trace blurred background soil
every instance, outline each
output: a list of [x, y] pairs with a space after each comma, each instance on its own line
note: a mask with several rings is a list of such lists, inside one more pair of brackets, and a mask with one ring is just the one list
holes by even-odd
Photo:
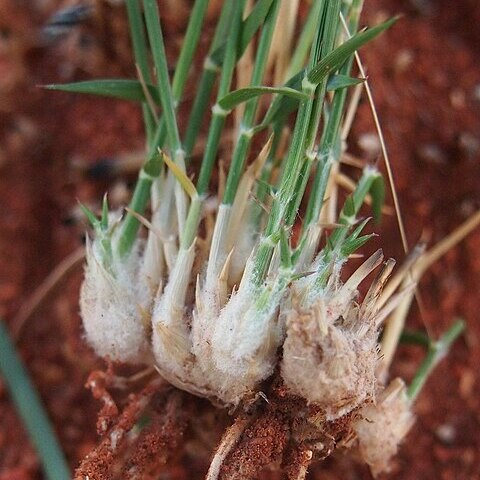
[[[91, 369], [103, 366], [83, 343], [78, 311], [78, 288], [82, 277], [80, 268], [51, 295], [20, 330], [17, 323], [19, 309], [59, 262], [82, 245], [85, 224], [79, 212], [77, 200], [95, 207], [108, 187], [113, 205], [123, 205], [133, 176], [123, 175], [108, 176], [107, 171], [88, 170], [102, 159], [116, 159], [142, 148], [142, 122], [138, 107], [129, 103], [41, 90], [37, 85], [108, 76], [134, 76], [123, 8], [101, 2], [94, 18], [59, 41], [47, 44], [38, 36], [41, 27], [55, 10], [66, 3], [54, 0], [0, 0], [0, 315], [16, 335], [18, 347], [51, 416], [72, 468], [98, 441], [95, 430], [96, 415], [100, 406], [83, 386]], [[392, 30], [362, 50], [388, 145], [410, 245], [423, 237], [435, 244], [480, 207], [480, 6], [478, 0], [366, 0], [363, 24], [372, 24], [394, 14], [404, 13]], [[478, 230], [434, 266], [421, 282], [420, 293], [425, 307], [422, 316], [415, 306], [409, 320], [410, 327], [421, 327], [423, 321], [434, 335], [440, 334], [457, 315], [465, 319], [468, 327], [465, 337], [456, 343], [448, 359], [440, 364], [416, 403], [417, 421], [395, 461], [389, 479], [480, 479], [480, 297], [480, 234]], [[39, 465], [5, 389], [0, 382], [0, 480], [42, 479]], [[368, 104], [362, 102], [349, 145], [353, 152], [373, 160], [378, 157], [378, 144]], [[349, 480], [371, 478], [366, 468], [338, 455], [313, 470], [312, 478]], [[378, 240], [388, 257], [404, 258], [394, 217], [385, 217]], [[414, 347], [401, 347], [395, 363], [395, 372], [410, 380], [422, 354]], [[182, 34], [187, 10], [177, 9], [166, 25], [169, 51], [174, 59]], [[190, 466], [188, 460], [171, 470], [169, 478], [194, 479], [206, 465]], [[208, 32], [202, 42], [207, 45]]]

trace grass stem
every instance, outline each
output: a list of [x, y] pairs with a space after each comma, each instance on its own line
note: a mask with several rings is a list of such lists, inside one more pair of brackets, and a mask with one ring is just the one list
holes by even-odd
[[220, 70], [220, 66], [212, 60], [213, 53], [219, 49], [226, 39], [230, 29], [236, 0], [225, 0], [210, 48], [209, 52], [204, 64], [197, 91], [190, 115], [184, 139], [184, 145], [186, 157], [190, 157], [194, 148], [210, 98], [218, 71]]
[[[199, 198], [199, 202], [203, 198], [207, 191], [211, 175], [216, 158], [224, 125], [227, 112], [216, 104], [213, 109], [213, 113], [208, 134], [207, 141], [196, 188]], [[243, 11], [245, 0], [238, 0], [232, 12], [233, 16], [231, 29], [226, 48], [220, 78], [220, 83], [217, 95], [217, 99], [224, 97], [229, 91], [237, 59], [237, 47], [240, 36]], [[188, 250], [196, 235], [201, 211], [196, 204], [190, 211], [187, 219], [185, 231], [182, 240], [182, 247]]]
[[463, 332], [465, 329], [465, 323], [458, 319], [441, 337], [438, 341], [431, 341], [426, 357], [420, 366], [407, 391], [409, 397], [413, 402], [415, 400], [422, 389], [429, 376], [437, 365], [447, 354], [451, 346], [455, 341]]

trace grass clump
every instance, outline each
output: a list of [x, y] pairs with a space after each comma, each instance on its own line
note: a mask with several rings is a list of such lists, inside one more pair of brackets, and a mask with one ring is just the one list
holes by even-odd
[[[368, 222], [362, 207], [368, 200], [377, 221], [381, 214], [385, 193], [383, 178], [374, 165], [365, 165], [343, 204], [338, 201], [338, 177], [346, 150], [350, 118], [357, 96], [348, 93], [361, 88], [365, 80], [352, 75], [356, 51], [395, 24], [396, 18], [358, 32], [362, 0], [313, 1], [297, 43], [293, 38], [297, 17], [285, 15], [289, 0], [225, 0], [198, 83], [188, 77], [209, 1], [195, 0], [175, 72], [170, 80], [157, 1], [126, 0], [138, 79], [94, 80], [49, 88], [117, 97], [142, 103], [147, 143], [145, 160], [126, 214], [109, 213], [106, 202], [101, 221], [88, 213], [96, 233], [87, 243], [87, 264], [80, 305], [88, 341], [103, 358], [135, 364], [154, 364], [160, 375], [177, 388], [205, 397], [239, 415], [214, 458], [208, 478], [229, 478], [237, 457], [224, 452], [242, 448], [240, 426], [254, 429], [262, 414], [258, 399], [267, 395], [271, 411], [290, 403], [288, 428], [291, 438], [281, 451], [295, 450], [292, 478], [302, 478], [311, 459], [325, 457], [327, 446], [318, 439], [331, 435], [336, 443], [358, 451], [376, 474], [385, 469], [413, 421], [412, 404], [432, 366], [461, 331], [457, 324], [439, 344], [430, 344], [427, 359], [409, 388], [400, 378], [388, 383], [388, 364], [381, 360], [380, 350], [394, 352], [425, 258], [423, 251], [415, 249], [404, 266], [390, 279], [396, 263], [377, 250], [345, 279], [344, 266], [373, 235], [364, 233]], [[190, 81], [195, 94], [185, 130], [179, 128], [177, 108]], [[195, 180], [186, 173], [195, 145], [206, 125], [206, 140]], [[376, 270], [380, 269], [360, 301], [358, 287]], [[221, 149], [227, 147], [227, 172], [217, 166]], [[346, 426], [343, 432], [332, 433], [340, 418]], [[244, 411], [253, 412], [253, 420], [245, 422], [240, 418]], [[280, 29], [290, 32], [290, 39], [274, 35]], [[217, 168], [219, 181], [212, 182], [212, 174]], [[146, 236], [139, 232], [141, 223], [147, 227]], [[381, 444], [390, 446], [380, 453]]]

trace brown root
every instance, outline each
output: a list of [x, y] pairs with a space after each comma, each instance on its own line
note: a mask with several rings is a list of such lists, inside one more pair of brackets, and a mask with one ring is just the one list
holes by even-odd
[[104, 435], [113, 424], [119, 413], [118, 407], [107, 389], [110, 382], [109, 380], [113, 374], [111, 365], [110, 364], [106, 372], [97, 370], [92, 372], [89, 376], [85, 386], [90, 389], [91, 389], [93, 397], [98, 400], [102, 401], [103, 405], [98, 415], [97, 424], [97, 433], [100, 435]]
[[228, 427], [221, 440], [215, 452], [206, 477], [206, 480], [217, 480], [219, 477], [223, 463], [232, 450], [240, 439], [245, 429], [250, 424], [250, 419], [243, 417], [238, 417], [230, 427]]
[[166, 405], [153, 406], [151, 414], [150, 424], [142, 429], [129, 452], [129, 457], [122, 470], [122, 479], [131, 480], [140, 478], [144, 480], [150, 479], [154, 480], [158, 478], [166, 463], [174, 457], [176, 452], [180, 452], [182, 439], [188, 424], [188, 418], [191, 414], [184, 404], [185, 395], [177, 390], [173, 390], [167, 397]]
[[113, 480], [115, 477], [115, 469], [118, 463], [117, 461], [127, 440], [127, 436], [138, 421], [155, 394], [165, 390], [168, 387], [160, 377], [150, 382], [139, 394], [130, 395], [129, 402], [121, 414], [120, 414], [116, 423], [108, 432], [105, 437], [101, 442], [81, 463], [75, 473], [74, 479], [79, 480], [83, 480], [87, 478], [98, 480]]

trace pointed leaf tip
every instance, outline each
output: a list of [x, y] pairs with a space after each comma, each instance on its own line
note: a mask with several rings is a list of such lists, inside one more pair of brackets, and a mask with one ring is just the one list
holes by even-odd
[[365, 29], [354, 35], [327, 55], [308, 72], [308, 80], [314, 84], [319, 84], [326, 76], [335, 71], [353, 54], [361, 47], [375, 38], [390, 27], [397, 21], [397, 17], [393, 17], [385, 22], [373, 27]]
[[[57, 91], [63, 91], [73, 93], [88, 94], [109, 97], [124, 100], [138, 102], [142, 102], [146, 101], [145, 94], [143, 90], [142, 85], [138, 80], [124, 79], [101, 79], [97, 80], [91, 80], [60, 84], [50, 84], [41, 86], [41, 88]], [[149, 93], [155, 102], [159, 105], [160, 101], [157, 89], [152, 84], [146, 84]]]
[[82, 211], [87, 218], [92, 227], [96, 230], [100, 227], [100, 222], [93, 212], [85, 205], [79, 201], [79, 205]]
[[103, 198], [102, 209], [102, 215], [100, 225], [101, 229], [105, 231], [108, 229], [108, 216], [109, 212], [108, 199], [108, 195], [106, 192]]
[[339, 90], [364, 83], [366, 79], [360, 78], [351, 77], [347, 75], [342, 75], [338, 74], [336, 75], [332, 75], [329, 79], [327, 83], [327, 91], [334, 91]]

